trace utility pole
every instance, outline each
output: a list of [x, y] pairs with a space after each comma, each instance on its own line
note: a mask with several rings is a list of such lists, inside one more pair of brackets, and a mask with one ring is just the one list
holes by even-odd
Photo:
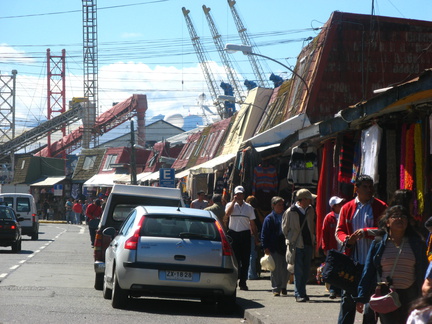
[[134, 124], [134, 122], [132, 118], [130, 121], [131, 129], [130, 133], [131, 139], [131, 158], [130, 165], [131, 171], [130, 169], [131, 181], [131, 185], [137, 185], [136, 160], [135, 143]]

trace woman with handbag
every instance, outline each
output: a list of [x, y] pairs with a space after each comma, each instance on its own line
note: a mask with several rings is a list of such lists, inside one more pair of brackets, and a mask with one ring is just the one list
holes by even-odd
[[284, 198], [275, 195], [271, 200], [272, 212], [265, 217], [261, 233], [261, 239], [262, 245], [265, 255], [270, 255], [273, 257], [275, 264], [275, 269], [271, 273], [272, 292], [275, 297], [282, 295], [287, 295], [287, 283], [289, 274], [287, 268], [287, 263], [285, 257], [286, 250], [285, 237], [282, 231], [281, 223], [284, 210]]
[[[359, 284], [356, 308], [358, 312], [362, 313], [364, 304], [370, 301], [372, 295], [372, 301], [376, 303], [375, 310], [378, 314], [381, 323], [386, 324], [405, 323], [409, 314], [410, 302], [421, 296], [421, 288], [428, 263], [426, 256], [426, 246], [424, 241], [411, 225], [411, 215], [403, 206], [397, 205], [388, 208], [385, 214], [379, 221], [380, 231], [370, 247], [361, 279]], [[381, 293], [376, 290], [374, 296], [372, 293], [377, 283], [386, 283], [379, 285]], [[387, 289], [395, 291], [384, 298], [387, 293], [382, 290]], [[385, 310], [378, 307], [386, 306]]]

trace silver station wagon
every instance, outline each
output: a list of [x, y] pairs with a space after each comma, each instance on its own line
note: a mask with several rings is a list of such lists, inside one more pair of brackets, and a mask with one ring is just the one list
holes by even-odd
[[122, 308], [126, 306], [129, 297], [150, 296], [185, 297], [199, 298], [204, 302], [215, 302], [222, 311], [233, 311], [236, 304], [236, 287], [238, 276], [237, 266], [233, 252], [224, 230], [212, 212], [197, 209], [169, 207], [137, 206], [129, 215], [116, 236], [115, 228], [106, 228], [103, 233], [113, 238], [106, 252], [106, 265], [104, 278], [103, 293], [104, 298], [111, 299], [113, 308]]

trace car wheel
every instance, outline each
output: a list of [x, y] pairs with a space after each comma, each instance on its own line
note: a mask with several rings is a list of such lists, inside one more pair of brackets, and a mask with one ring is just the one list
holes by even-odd
[[113, 279], [112, 300], [112, 307], [115, 308], [124, 308], [127, 302], [128, 296], [128, 294], [126, 290], [122, 289], [119, 285], [117, 277], [118, 276], [114, 273]]
[[103, 288], [104, 274], [102, 273], [96, 273], [95, 275], [95, 279], [94, 288], [97, 290], [102, 290]]
[[236, 293], [235, 291], [232, 295], [226, 296], [221, 297], [221, 298], [219, 301], [217, 306], [219, 311], [226, 314], [230, 314], [234, 312], [236, 308]]
[[104, 279], [103, 286], [103, 298], [106, 299], [111, 299], [112, 297], [112, 289], [108, 288], [107, 286], [106, 279]]
[[19, 252], [20, 250], [20, 242], [22, 241], [18, 240], [14, 242], [13, 241], [11, 248], [12, 248], [12, 252]]
[[31, 236], [31, 240], [38, 240], [39, 236], [38, 231], [34, 232], [33, 232]]

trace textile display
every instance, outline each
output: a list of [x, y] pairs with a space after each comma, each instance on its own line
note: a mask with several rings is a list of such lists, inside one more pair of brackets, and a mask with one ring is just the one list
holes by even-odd
[[416, 123], [414, 129], [415, 156], [415, 171], [417, 202], [417, 214], [422, 216], [424, 209], [424, 203], [423, 188], [424, 190], [423, 181], [423, 149], [422, 130], [421, 123]]
[[414, 190], [413, 189], [413, 185], [414, 179], [413, 181], [414, 167], [414, 128], [412, 124], [407, 130], [406, 135], [405, 158], [404, 181], [404, 189]]
[[374, 184], [379, 182], [378, 165], [378, 157], [381, 145], [382, 133], [382, 128], [375, 124], [370, 127], [362, 131], [361, 138], [361, 152], [362, 156], [360, 172], [362, 174], [369, 175], [374, 180]]
[[344, 290], [356, 296], [358, 284], [361, 278], [362, 266], [343, 253], [337, 250], [332, 249], [328, 251], [327, 256], [325, 260], [325, 265], [322, 271], [322, 277], [325, 282], [331, 285]]
[[344, 135], [341, 141], [340, 154], [339, 165], [338, 182], [343, 183], [351, 183], [352, 172], [354, 153], [354, 147], [355, 143], [353, 134], [349, 133]]
[[255, 195], [258, 190], [262, 190], [264, 192], [272, 192], [277, 193], [278, 180], [277, 171], [275, 167], [271, 165], [267, 166], [259, 165], [254, 168], [254, 174], [252, 191], [252, 195]]
[[316, 187], [318, 182], [318, 178], [317, 155], [315, 147], [307, 146], [300, 145], [293, 148], [292, 151], [288, 174], [287, 178], [289, 183], [294, 185], [299, 188], [305, 188], [315, 192]]
[[[329, 208], [328, 204], [328, 200], [333, 192], [330, 187], [330, 183], [334, 183], [337, 181], [333, 181], [332, 162], [332, 158], [334, 150], [334, 146], [333, 139], [325, 143], [323, 148], [322, 155], [320, 170], [326, 170], [325, 172], [321, 172], [321, 175], [319, 179], [317, 188], [316, 209], [317, 220], [316, 221], [316, 238], [317, 242], [322, 242], [322, 226], [324, 218]], [[316, 250], [319, 250], [320, 244], [316, 244]]]
[[401, 189], [405, 189], [405, 168], [406, 148], [406, 139], [407, 125], [403, 123], [401, 131], [401, 141], [400, 160], [400, 174], [399, 179], [400, 177], [400, 183], [399, 188]]

